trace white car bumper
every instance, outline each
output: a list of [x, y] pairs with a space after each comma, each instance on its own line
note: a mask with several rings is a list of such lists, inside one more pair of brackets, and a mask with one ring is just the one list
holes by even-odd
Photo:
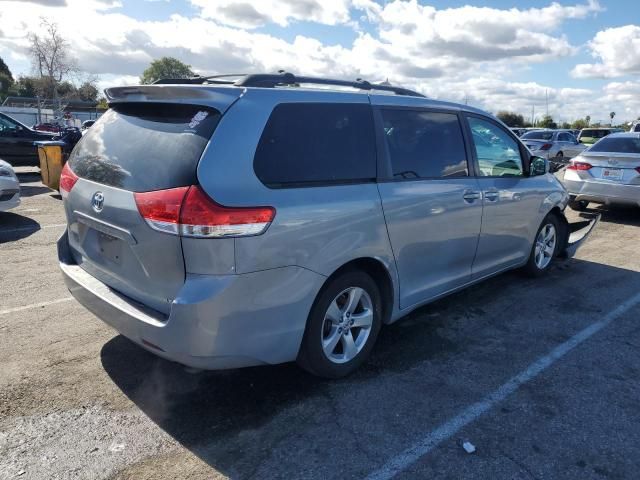
[[20, 185], [18, 179], [12, 176], [0, 176], [0, 211], [5, 211], [17, 207], [20, 203]]

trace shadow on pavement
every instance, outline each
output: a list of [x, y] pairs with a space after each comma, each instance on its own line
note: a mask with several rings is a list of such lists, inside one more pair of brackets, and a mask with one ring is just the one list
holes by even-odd
[[601, 222], [620, 224], [635, 226], [640, 226], [640, 208], [631, 206], [601, 206], [588, 211], [591, 211], [601, 213]]
[[31, 218], [9, 212], [0, 212], [0, 244], [25, 238], [40, 230], [40, 224]]
[[29, 197], [38, 195], [46, 193], [52, 193], [52, 190], [50, 188], [42, 186], [22, 185], [20, 191], [21, 197]]
[[[339, 477], [340, 466], [333, 465], [341, 455], [353, 455], [354, 464], [366, 469], [408, 446], [407, 433], [416, 424], [436, 426], [458, 411], [460, 405], [478, 399], [467, 397], [469, 390], [485, 396], [488, 386], [505, 381], [519, 369], [567, 338], [582, 326], [575, 322], [594, 321], [584, 314], [599, 315], [601, 306], [594, 307], [581, 294], [584, 278], [590, 277], [590, 288], [617, 288], [634, 283], [640, 287], [637, 272], [579, 260], [571, 260], [557, 265], [542, 279], [526, 279], [518, 272], [506, 273], [417, 310], [382, 331], [370, 360], [352, 376], [344, 380], [330, 381], [314, 378], [293, 364], [191, 374], [180, 365], [160, 359], [121, 336], [116, 336], [104, 345], [101, 351], [102, 364], [110, 378], [148, 417], [185, 447], [218, 471], [232, 478], [253, 477], [274, 448], [286, 440], [291, 456], [304, 463], [313, 457], [316, 463], [305, 468], [319, 468], [310, 478]], [[285, 461], [273, 475], [283, 478], [294, 478], [301, 474]], [[504, 312], [500, 299], [506, 299], [514, 305], [525, 299], [529, 310], [522, 306]], [[365, 447], [349, 454], [343, 446], [359, 440]], [[584, 302], [581, 315], [574, 319], [576, 303]], [[355, 476], [347, 470], [344, 478]]]

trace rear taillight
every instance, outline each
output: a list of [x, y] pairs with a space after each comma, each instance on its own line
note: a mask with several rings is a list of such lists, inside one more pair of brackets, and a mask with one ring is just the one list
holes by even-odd
[[586, 162], [582, 162], [576, 161], [577, 162], [572, 161], [567, 167], [567, 169], [572, 170], [586, 171], [592, 168], [592, 165]]
[[206, 238], [248, 236], [261, 234], [268, 228], [275, 215], [275, 209], [271, 207], [226, 207], [218, 204], [208, 197], [199, 186], [192, 186], [166, 190], [138, 193], [133, 194], [139, 211], [150, 227], [159, 231], [190, 237]]
[[136, 204], [139, 212], [146, 221], [149, 226], [156, 230], [175, 234], [179, 234], [179, 220], [180, 210], [185, 196], [190, 187], [181, 187], [170, 189], [138, 193], [134, 193]]
[[65, 164], [61, 172], [59, 184], [59, 189], [62, 197], [66, 198], [69, 193], [77, 182], [79, 177], [73, 172], [69, 166], [69, 163], [65, 163]]
[[546, 143], [541, 146], [540, 149], [541, 150], [545, 151], [550, 149], [552, 146], [552, 144], [550, 143]]

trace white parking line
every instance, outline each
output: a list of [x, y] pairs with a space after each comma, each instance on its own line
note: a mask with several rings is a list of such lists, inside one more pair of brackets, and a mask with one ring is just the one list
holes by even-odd
[[0, 233], [7, 233], [24, 231], [28, 231], [49, 228], [55, 228], [62, 227], [68, 225], [65, 223], [60, 224], [46, 225], [42, 226], [38, 225], [19, 227], [11, 229], [0, 229]]
[[442, 442], [448, 439], [513, 393], [521, 386], [534, 378], [583, 342], [607, 326], [617, 318], [640, 303], [640, 292], [611, 311], [601, 320], [590, 325], [548, 353], [531, 364], [482, 400], [470, 406], [454, 417], [431, 432], [411, 447], [397, 455], [377, 470], [366, 476], [367, 480], [383, 480], [390, 479], [407, 468], [436, 447]]
[[65, 297], [63, 298], [45, 302], [36, 303], [18, 307], [15, 307], [3, 310], [0, 310], [0, 315], [4, 315], [34, 308], [38, 308], [43, 307], [50, 305], [61, 303], [73, 300], [73, 297]]

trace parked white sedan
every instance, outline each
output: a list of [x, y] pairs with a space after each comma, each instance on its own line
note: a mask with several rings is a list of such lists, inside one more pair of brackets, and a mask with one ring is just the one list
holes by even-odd
[[20, 186], [19, 181], [11, 165], [3, 160], [0, 160], [0, 211], [5, 211], [17, 207], [20, 203]]

